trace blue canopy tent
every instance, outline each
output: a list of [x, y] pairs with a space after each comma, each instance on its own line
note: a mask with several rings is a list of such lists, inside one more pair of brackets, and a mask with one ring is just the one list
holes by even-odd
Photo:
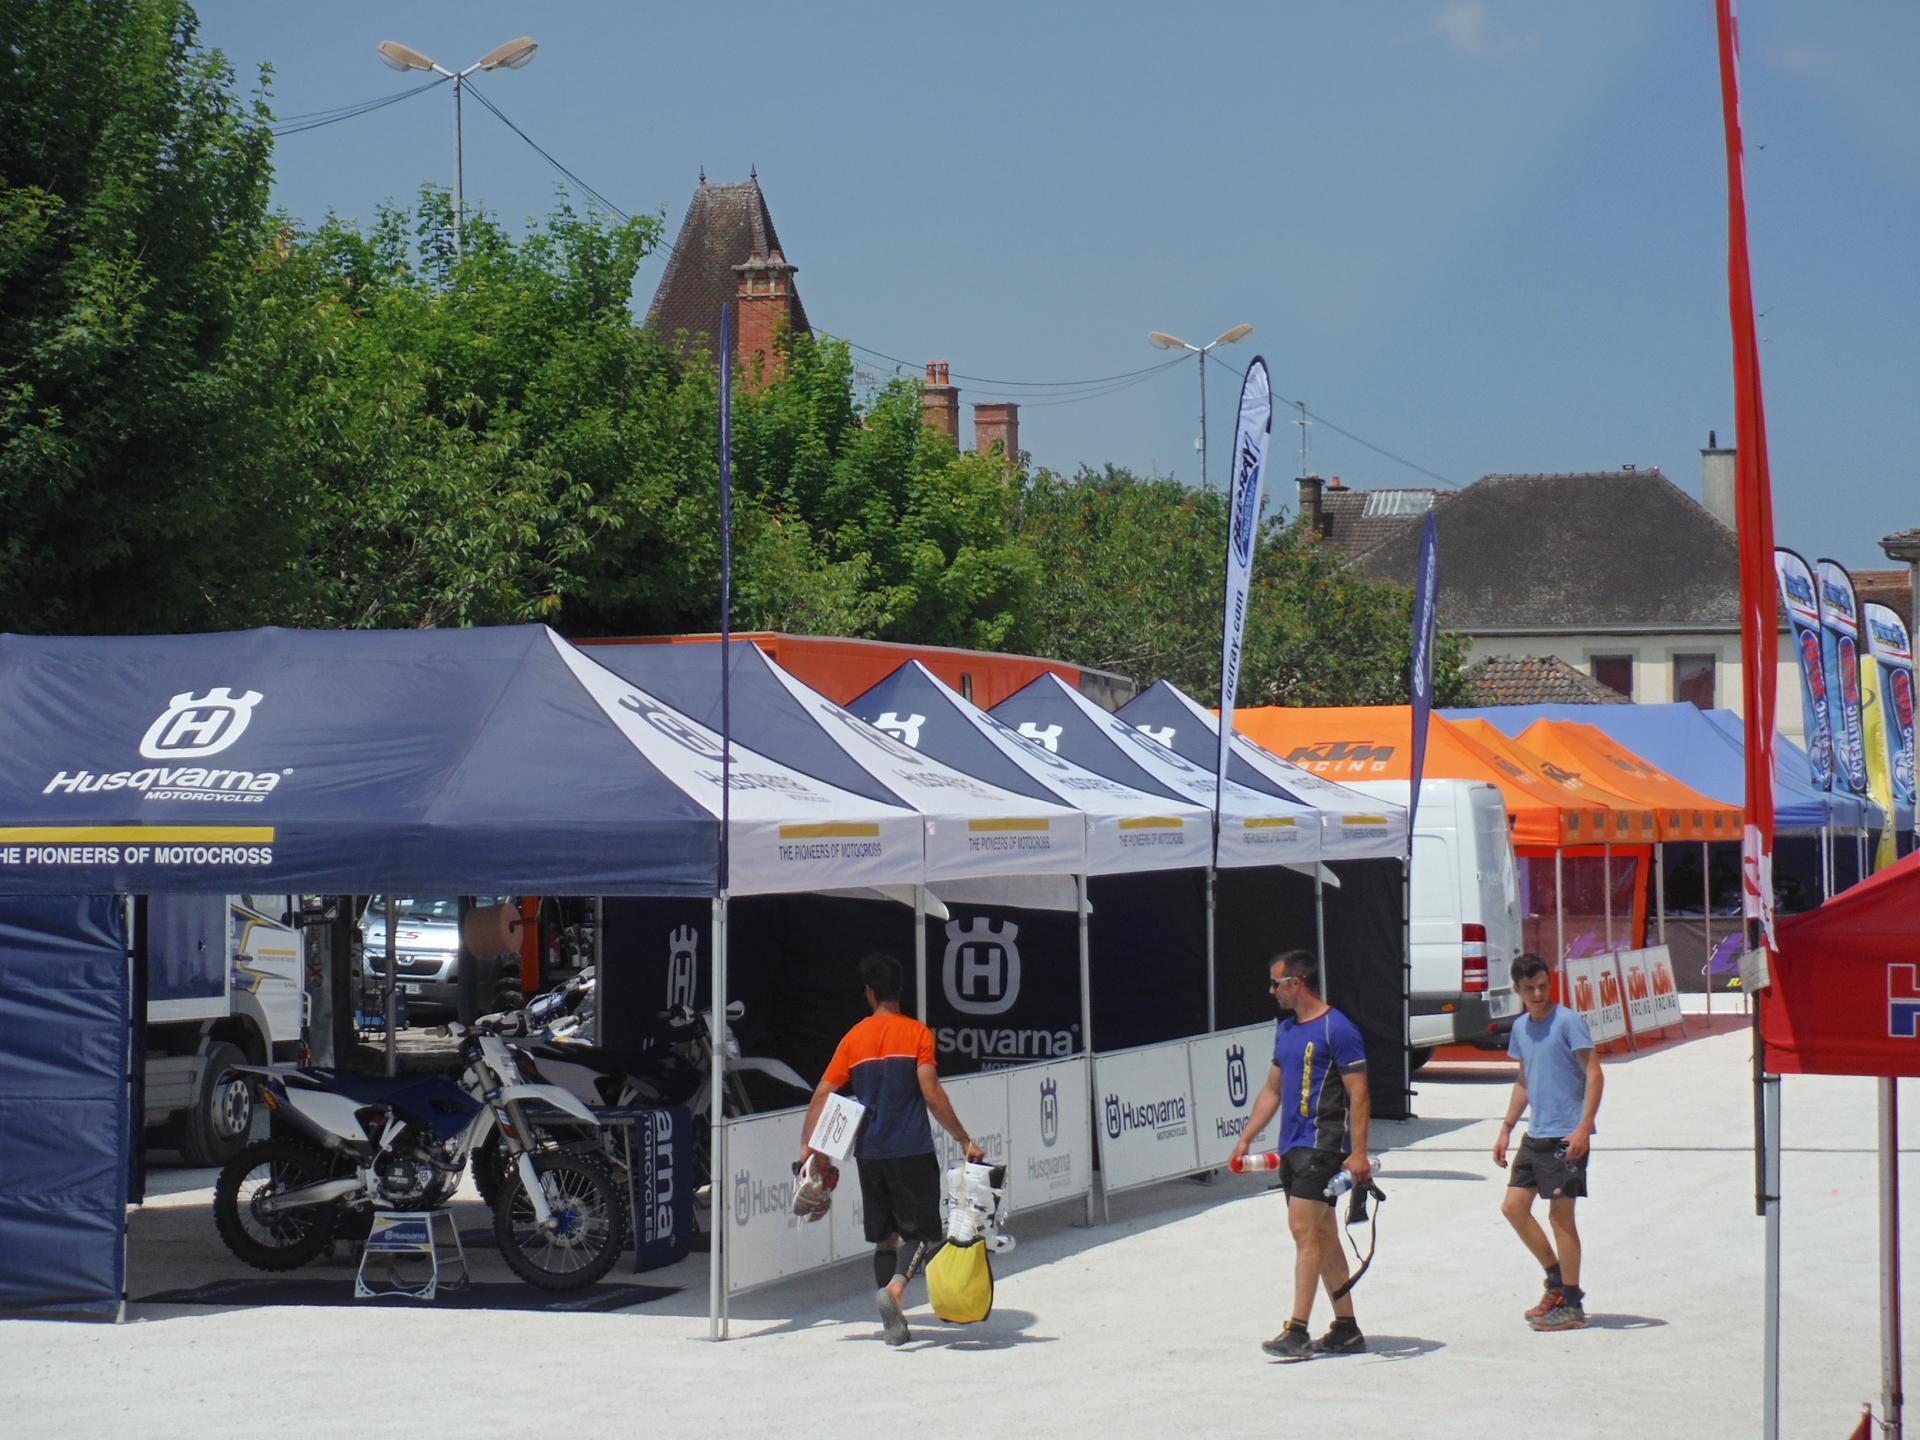
[[[374, 891], [711, 896], [719, 927], [725, 920], [718, 871], [722, 783], [719, 736], [585, 658], [542, 626], [388, 632], [259, 631], [160, 637], [0, 637], [0, 728], [10, 752], [0, 785], [0, 1173], [31, 1176], [40, 1192], [79, 1197], [69, 1209], [22, 1211], [12, 1188], [0, 1189], [0, 1304], [50, 1303], [111, 1315], [122, 1303], [125, 1223], [97, 1224], [98, 1155], [69, 1135], [17, 1121], [23, 1098], [42, 1097], [51, 1053], [22, 1037], [56, 1014], [60, 1056], [119, 1055], [112, 1103], [84, 1090], [93, 1134], [112, 1133], [123, 1184], [134, 1148], [127, 1045], [139, 1013], [127, 998], [128, 937], [91, 912], [47, 927], [43, 897], [262, 892], [364, 894]], [[732, 891], [769, 894], [922, 881], [925, 861], [923, 818], [903, 807], [848, 792], [735, 746], [729, 829]], [[69, 1246], [57, 1274], [45, 1264], [53, 1231]], [[724, 939], [715, 948], [716, 988], [724, 988]], [[86, 1006], [73, 998], [80, 975], [92, 983]], [[821, 840], [823, 830], [858, 836], [857, 844]]]

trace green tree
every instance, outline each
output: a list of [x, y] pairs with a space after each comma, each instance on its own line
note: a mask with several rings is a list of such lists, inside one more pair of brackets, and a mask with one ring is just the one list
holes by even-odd
[[[1217, 704], [1224, 591], [1225, 500], [1217, 493], [1194, 492], [1169, 479], [1142, 479], [1110, 465], [1102, 471], [1082, 470], [1072, 481], [1044, 471], [1026, 487], [1018, 521], [1020, 535], [1045, 561], [1031, 615], [1037, 652], [1131, 676], [1144, 684], [1164, 677], [1205, 703]], [[1411, 591], [1357, 576], [1338, 551], [1302, 526], [1271, 518], [1264, 523], [1255, 553], [1238, 704], [1335, 705], [1407, 702], [1411, 642]], [[1436, 649], [1435, 689], [1439, 704], [1463, 699], [1463, 640], [1448, 633]]]
[[246, 419], [260, 371], [236, 342], [242, 289], [268, 238], [269, 139], [264, 93], [242, 102], [224, 57], [198, 47], [194, 12], [180, 0], [2, 0], [0, 13], [0, 335], [0, 625], [31, 630], [148, 630], [246, 622], [270, 611], [294, 541], [284, 477], [259, 469]]

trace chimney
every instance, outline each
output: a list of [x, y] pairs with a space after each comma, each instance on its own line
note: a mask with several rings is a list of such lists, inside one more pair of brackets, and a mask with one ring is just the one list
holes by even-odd
[[1326, 530], [1321, 501], [1323, 482], [1319, 475], [1305, 475], [1298, 479], [1298, 513], [1307, 519], [1309, 527], [1315, 534], [1324, 534]]
[[1017, 466], [1019, 462], [1018, 406], [1017, 402], [997, 402], [974, 405], [975, 449], [981, 455], [990, 455], [997, 446], [1006, 459]]
[[758, 390], [784, 374], [786, 341], [794, 327], [796, 297], [792, 277], [798, 272], [777, 248], [733, 267], [737, 278], [735, 300], [737, 324], [735, 358], [748, 388]]
[[948, 361], [927, 362], [921, 403], [923, 424], [941, 434], [958, 447], [959, 390], [950, 384]]
[[1702, 450], [1702, 499], [1704, 507], [1729, 530], [1737, 530], [1736, 505], [1736, 453], [1734, 449], [1717, 447], [1717, 433], [1710, 430], [1708, 447]]

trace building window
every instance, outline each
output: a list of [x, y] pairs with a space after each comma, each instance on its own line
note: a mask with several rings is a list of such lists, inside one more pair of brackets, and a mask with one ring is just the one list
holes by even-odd
[[1595, 655], [1591, 657], [1591, 670], [1594, 679], [1630, 700], [1634, 696], [1634, 656], [1628, 655]]
[[1710, 654], [1700, 655], [1677, 655], [1673, 657], [1673, 692], [1675, 700], [1691, 703], [1705, 711], [1716, 707], [1716, 676], [1717, 656]]

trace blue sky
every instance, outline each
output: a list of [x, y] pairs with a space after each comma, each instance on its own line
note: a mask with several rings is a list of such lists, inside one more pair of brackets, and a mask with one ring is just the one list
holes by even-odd
[[[1725, 181], [1711, 0], [1611, 0], [1605, 5], [1468, 0], [1221, 4], [1081, 4], [644, 6], [588, 0], [553, 7], [465, 0], [300, 5], [207, 0], [202, 32], [246, 73], [270, 61], [279, 115], [321, 110], [406, 88], [374, 55], [380, 39], [400, 39], [456, 69], [522, 32], [542, 45], [529, 67], [482, 78], [485, 91], [531, 137], [627, 211], [663, 213], [673, 235], [702, 165], [714, 182], [758, 172], [814, 325], [867, 347], [862, 362], [949, 360], [967, 401], [1023, 399], [1022, 442], [1040, 465], [1106, 462], [1195, 479], [1198, 395], [1192, 360], [1123, 389], [1016, 389], [1003, 382], [1072, 382], [1136, 371], [1168, 358], [1144, 340], [1156, 328], [1200, 343], [1242, 321], [1256, 332], [1223, 358], [1267, 357], [1277, 391], [1390, 454], [1461, 485], [1491, 472], [1658, 468], [1693, 494], [1709, 429], [1730, 444], [1733, 415], [1725, 273]], [[1920, 84], [1920, 7], [1886, 0], [1827, 5], [1749, 0], [1741, 8], [1751, 234], [1779, 541], [1865, 569], [1886, 565], [1877, 538], [1920, 523], [1915, 441], [1899, 432], [1920, 380]], [[297, 217], [368, 217], [378, 203], [451, 178], [452, 96], [447, 86], [367, 116], [279, 140], [277, 202]], [[514, 222], [549, 208], [558, 177], [471, 99], [465, 117], [467, 197]], [[1311, 468], [1359, 487], [1431, 484], [1428, 477], [1320, 424], [1310, 428]], [[1224, 474], [1237, 377], [1210, 365], [1209, 450], [1216, 484]], [[1300, 433], [1281, 414], [1270, 473], [1290, 502]], [[639, 280], [643, 306], [661, 270], [656, 259]]]

